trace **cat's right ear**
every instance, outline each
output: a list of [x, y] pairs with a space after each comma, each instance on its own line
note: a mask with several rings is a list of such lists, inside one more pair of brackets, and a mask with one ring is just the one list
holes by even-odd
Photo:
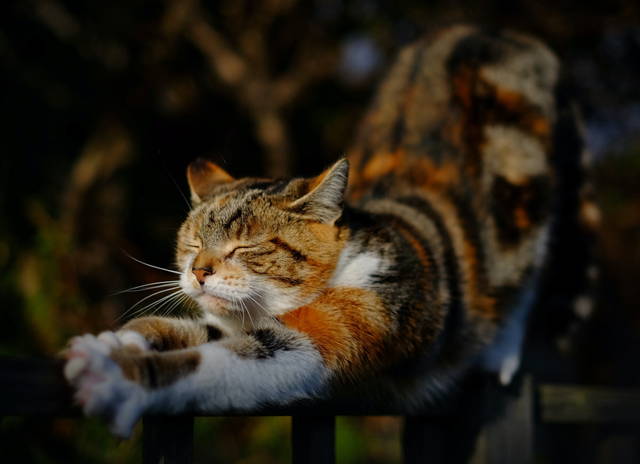
[[216, 164], [201, 158], [199, 158], [189, 164], [187, 171], [187, 177], [191, 195], [192, 204], [196, 205], [202, 201], [204, 197], [211, 193], [213, 189], [221, 184], [227, 183], [236, 180]]

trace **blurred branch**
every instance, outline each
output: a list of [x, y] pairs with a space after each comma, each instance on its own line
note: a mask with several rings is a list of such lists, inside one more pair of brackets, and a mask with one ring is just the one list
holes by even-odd
[[68, 185], [63, 195], [61, 211], [61, 227], [68, 236], [76, 236], [75, 224], [83, 220], [81, 213], [86, 201], [89, 197], [88, 193], [90, 189], [102, 181], [108, 179], [119, 169], [130, 161], [132, 150], [132, 143], [126, 130], [119, 123], [104, 123], [89, 140], [74, 165], [71, 172]]
[[244, 82], [247, 78], [247, 65], [243, 57], [234, 52], [222, 36], [212, 27], [206, 22], [200, 18], [194, 18], [190, 23], [187, 32], [189, 38], [200, 50], [208, 60], [211, 69], [220, 79], [224, 83], [229, 86], [236, 88], [240, 88], [244, 86]]
[[86, 25], [61, 3], [55, 0], [32, 0], [36, 17], [59, 41], [76, 49], [78, 53], [86, 59], [99, 62], [106, 69], [110, 71], [116, 71], [124, 68], [128, 60], [128, 53], [125, 45], [119, 41], [103, 37], [99, 40], [86, 40]]
[[[34, 199], [27, 203], [27, 213], [37, 233], [37, 239], [31, 248], [20, 252], [17, 266], [18, 284], [24, 303], [24, 314], [40, 351], [53, 353], [60, 349], [68, 334], [111, 325], [117, 312], [116, 301], [104, 299], [104, 294], [118, 284], [120, 273], [111, 256], [121, 230], [119, 222], [125, 198], [114, 185], [114, 175], [131, 160], [133, 145], [127, 131], [118, 123], [108, 122], [100, 125], [89, 139], [66, 179], [58, 214], [47, 213], [42, 201]], [[93, 301], [85, 289], [91, 286], [102, 289], [97, 300]]]
[[78, 23], [68, 11], [60, 4], [52, 0], [40, 0], [35, 3], [35, 11], [36, 15], [59, 39], [64, 41], [73, 37], [80, 31], [80, 27]]
[[[310, 85], [331, 73], [335, 67], [337, 52], [326, 44], [316, 44], [309, 40], [298, 46], [296, 57], [287, 71], [276, 77], [269, 76], [269, 52], [266, 47], [267, 34], [277, 17], [291, 8], [295, 2], [288, 0], [273, 0], [260, 3], [260, 11], [252, 15], [250, 22], [231, 21], [239, 30], [233, 31], [239, 45], [236, 49], [206, 18], [205, 13], [196, 0], [172, 0], [166, 14], [167, 18], [178, 17], [188, 39], [198, 48], [208, 61], [211, 73], [219, 79], [248, 111], [254, 121], [257, 139], [265, 149], [267, 160], [266, 170], [268, 175], [278, 177], [290, 174], [292, 161], [290, 136], [284, 114], [286, 109]], [[170, 28], [174, 32], [178, 27], [174, 21]]]
[[304, 90], [315, 82], [327, 76], [333, 72], [337, 64], [338, 56], [337, 51], [332, 48], [328, 49], [322, 46], [318, 46], [312, 50], [310, 44], [299, 52], [296, 60], [290, 71], [280, 77], [273, 83], [274, 91], [274, 99], [277, 100], [279, 105], [286, 106], [292, 103]]
[[[168, 0], [161, 24], [161, 39], [148, 44], [149, 54], [157, 62], [170, 58], [176, 51], [175, 44], [182, 35], [199, 50], [207, 61], [210, 74], [216, 78], [248, 113], [253, 121], [256, 139], [264, 149], [267, 175], [274, 177], [286, 176], [292, 172], [292, 144], [285, 112], [307, 88], [334, 72], [338, 51], [329, 41], [319, 39], [315, 34], [308, 34], [295, 44], [295, 53], [287, 68], [276, 75], [271, 74], [276, 67], [271, 56], [281, 56], [268, 48], [268, 39], [276, 21], [291, 12], [298, 3], [294, 0], [266, 0], [250, 5], [244, 1], [228, 0], [220, 6], [224, 19], [225, 31], [218, 30], [207, 16], [205, 5], [198, 0]], [[122, 66], [127, 58], [125, 49], [116, 42], [99, 45], [80, 40], [81, 24], [57, 0], [34, 0], [39, 20], [61, 40], [73, 44], [82, 55], [98, 57], [107, 69]], [[112, 55], [116, 52], [118, 58], [115, 63]]]

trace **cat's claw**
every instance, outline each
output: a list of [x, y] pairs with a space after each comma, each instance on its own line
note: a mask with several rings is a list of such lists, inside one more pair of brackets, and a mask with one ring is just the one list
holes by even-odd
[[74, 398], [87, 415], [104, 417], [108, 420], [112, 433], [122, 437], [128, 437], [131, 433], [135, 424], [146, 408], [148, 400], [148, 394], [141, 386], [125, 378], [120, 367], [109, 355], [113, 349], [121, 346], [121, 342], [110, 335], [104, 333], [99, 336], [87, 335], [73, 338], [65, 354], [67, 362], [64, 368], [64, 375], [75, 390]]

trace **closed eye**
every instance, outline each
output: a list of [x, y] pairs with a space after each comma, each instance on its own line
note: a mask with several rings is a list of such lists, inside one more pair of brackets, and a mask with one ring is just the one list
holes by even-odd
[[237, 250], [244, 250], [253, 249], [257, 248], [260, 245], [244, 245], [242, 246], [238, 246], [236, 247], [230, 252], [225, 256], [225, 259], [229, 259], [233, 257]]

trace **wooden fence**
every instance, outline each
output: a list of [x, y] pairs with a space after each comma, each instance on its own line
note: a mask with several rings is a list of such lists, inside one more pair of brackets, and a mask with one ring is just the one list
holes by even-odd
[[[534, 440], [535, 424], [640, 424], [640, 391], [636, 390], [562, 385], [535, 385], [530, 377], [524, 376], [514, 387], [507, 389], [499, 387], [490, 379], [480, 376], [467, 382], [463, 390], [470, 393], [457, 395], [454, 400], [439, 408], [434, 408], [419, 416], [405, 416], [402, 441], [405, 464], [429, 462], [489, 464], [533, 463], [534, 458]], [[39, 415], [72, 417], [81, 415], [72, 405], [71, 392], [63, 378], [61, 362], [41, 359], [0, 358], [0, 416], [26, 416]], [[359, 411], [327, 404], [312, 404], [285, 409], [256, 411], [247, 415], [258, 416], [281, 415], [292, 417], [292, 459], [295, 464], [335, 463], [335, 415], [403, 415], [395, 410]], [[175, 416], [146, 416], [143, 421], [143, 463], [148, 464], [190, 463], [193, 459], [193, 415]]]

